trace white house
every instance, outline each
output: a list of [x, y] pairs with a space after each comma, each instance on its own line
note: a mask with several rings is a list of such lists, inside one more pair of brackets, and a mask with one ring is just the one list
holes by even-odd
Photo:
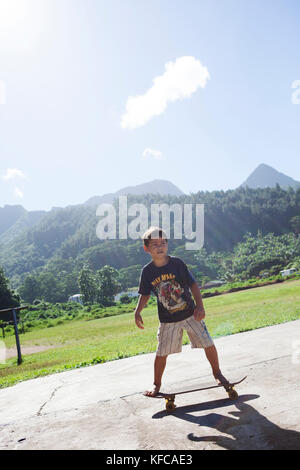
[[221, 286], [226, 283], [226, 282], [219, 280], [211, 280], [213, 281], [209, 281], [205, 283], [202, 287], [202, 289], [207, 289]]
[[297, 270], [296, 268], [291, 268], [289, 269], [280, 271], [281, 276], [284, 277], [288, 276], [298, 271]]
[[126, 291], [128, 292], [124, 291], [122, 292], [117, 294], [114, 298], [115, 301], [119, 301], [121, 296], [124, 295], [128, 295], [128, 297], [132, 298], [138, 296], [139, 294], [138, 295], [138, 290], [134, 290], [136, 291]]
[[82, 294], [77, 294], [70, 296], [68, 299], [68, 301], [77, 302], [81, 304], [83, 304], [81, 297], [82, 297]]

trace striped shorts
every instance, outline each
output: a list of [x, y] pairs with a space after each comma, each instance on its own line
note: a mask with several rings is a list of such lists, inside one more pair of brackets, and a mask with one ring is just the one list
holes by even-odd
[[183, 321], [171, 323], [160, 323], [157, 336], [158, 341], [158, 345], [156, 353], [157, 356], [166, 356], [170, 354], [179, 353], [182, 351], [182, 344], [183, 330], [186, 330], [190, 340], [192, 348], [205, 348], [215, 345], [208, 331], [204, 321], [196, 321], [193, 315]]

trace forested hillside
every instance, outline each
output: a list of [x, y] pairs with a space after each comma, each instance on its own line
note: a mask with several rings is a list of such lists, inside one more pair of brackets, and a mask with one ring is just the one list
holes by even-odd
[[[78, 273], [85, 264], [93, 270], [97, 270], [108, 264], [120, 271], [127, 286], [136, 285], [141, 266], [149, 261], [149, 256], [145, 253], [140, 240], [99, 240], [96, 235], [96, 226], [100, 219], [96, 215], [97, 205], [79, 205], [62, 208], [56, 208], [47, 213], [35, 224], [29, 228], [25, 228], [16, 236], [9, 240], [9, 232], [3, 232], [1, 237], [6, 237], [4, 243], [0, 241], [0, 263], [14, 288], [18, 288], [29, 274], [43, 276], [44, 285], [52, 284], [55, 291], [55, 282], [65, 283], [63, 296], [69, 295], [78, 289], [77, 284]], [[293, 238], [276, 238], [281, 247], [286, 243], [293, 245], [294, 254], [299, 239], [292, 234], [299, 234], [300, 198], [300, 189], [282, 190], [277, 184], [276, 188], [253, 189], [241, 187], [235, 190], [207, 192], [202, 192], [178, 197], [153, 195], [128, 196], [128, 207], [134, 203], [143, 203], [147, 208], [150, 215], [150, 204], [204, 204], [205, 212], [205, 240], [204, 247], [200, 252], [184, 250], [185, 240], [169, 240], [169, 253], [182, 257], [200, 276], [211, 278], [226, 272], [226, 262], [228, 270], [232, 270], [233, 252], [239, 242], [245, 242], [245, 235], [256, 237], [258, 233], [260, 237], [269, 234], [276, 236], [288, 236]], [[289, 261], [282, 258], [277, 262], [269, 261], [270, 267], [272, 263], [281, 267]], [[116, 212], [118, 216], [118, 200], [115, 200]], [[224, 267], [218, 272], [217, 265]], [[239, 271], [246, 272], [247, 268]], [[128, 218], [129, 223], [133, 218]], [[275, 239], [269, 242], [275, 243]]]

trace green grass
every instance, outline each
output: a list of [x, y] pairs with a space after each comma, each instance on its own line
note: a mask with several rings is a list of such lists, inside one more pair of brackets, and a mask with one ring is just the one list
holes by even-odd
[[[23, 354], [23, 363], [17, 367], [16, 358], [8, 359], [5, 364], [0, 364], [0, 387], [6, 387], [24, 380], [61, 371], [70, 368], [79, 367], [155, 351], [158, 322], [156, 306], [150, 305], [142, 313], [146, 330], [140, 330], [135, 326], [133, 312], [120, 315], [98, 319], [75, 320], [49, 328], [36, 329], [20, 335], [22, 349], [29, 346], [55, 346], [51, 349], [29, 355]], [[213, 337], [223, 336], [285, 322], [300, 319], [300, 279], [280, 284], [276, 284], [204, 299], [204, 303], [206, 311], [206, 324]], [[15, 339], [13, 335], [4, 339], [7, 348], [15, 347]], [[188, 342], [187, 334], [184, 334], [184, 344]]]

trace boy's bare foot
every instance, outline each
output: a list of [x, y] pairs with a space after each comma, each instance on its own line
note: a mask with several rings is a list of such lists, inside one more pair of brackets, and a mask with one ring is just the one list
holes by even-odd
[[224, 377], [220, 371], [218, 372], [213, 374], [218, 384], [225, 386], [229, 384], [229, 381]]
[[149, 390], [144, 392], [144, 394], [145, 396], [154, 397], [158, 394], [160, 389], [160, 384], [159, 386], [154, 384], [153, 388]]

